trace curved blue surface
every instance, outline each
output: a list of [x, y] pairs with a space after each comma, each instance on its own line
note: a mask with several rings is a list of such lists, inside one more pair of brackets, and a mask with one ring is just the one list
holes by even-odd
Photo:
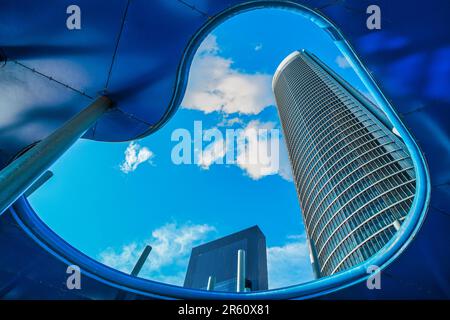
[[[268, 7], [290, 8], [308, 16], [325, 30], [335, 30], [336, 44], [359, 68], [361, 78], [402, 136], [413, 157], [417, 178], [417, 194], [407, 220], [395, 238], [371, 260], [350, 270], [316, 281], [283, 289], [247, 294], [210, 293], [180, 288], [131, 277], [102, 265], [78, 252], [54, 233], [40, 221], [25, 199], [21, 198], [7, 213], [0, 217], [0, 251], [3, 257], [0, 261], [0, 296], [7, 298], [93, 298], [114, 299], [119, 291], [128, 292], [128, 298], [309, 298], [316, 297], [328, 299], [353, 298], [450, 298], [450, 263], [448, 243], [450, 239], [449, 189], [450, 145], [449, 131], [450, 123], [450, 46], [450, 33], [446, 20], [450, 7], [447, 1], [430, 1], [420, 8], [387, 1], [349, 1], [344, 4], [325, 1], [301, 1], [297, 3], [282, 1], [220, 1], [192, 0], [149, 3], [135, 1], [127, 8], [127, 1], [112, 2], [111, 10], [92, 13], [92, 23], [97, 31], [87, 37], [81, 33], [71, 42], [80, 46], [72, 60], [97, 74], [87, 82], [73, 80], [80, 69], [67, 67], [64, 73], [49, 76], [60, 59], [35, 59], [40, 50], [47, 56], [52, 52], [61, 55], [68, 36], [55, 37], [53, 46], [36, 50], [20, 50], [21, 45], [45, 41], [33, 20], [38, 6], [31, 1], [28, 10], [18, 8], [13, 2], [6, 1], [6, 10], [2, 10], [0, 20], [9, 22], [0, 26], [0, 34], [7, 45], [1, 44], [10, 61], [2, 68], [29, 84], [30, 88], [49, 86], [57, 98], [55, 103], [70, 102], [59, 118], [44, 127], [43, 134], [68, 117], [99, 91], [106, 90], [117, 102], [117, 108], [98, 123], [95, 130], [87, 133], [86, 138], [111, 141], [131, 139], [150, 133], [164, 123], [179, 104], [185, 88], [188, 69], [196, 48], [213, 27], [231, 16], [247, 10]], [[93, 42], [108, 39], [101, 47], [115, 48], [114, 41], [109, 43], [112, 28], [106, 23], [116, 20], [122, 22], [124, 10], [128, 11], [113, 67], [109, 73], [111, 58], [94, 50]], [[0, 129], [0, 142], [11, 136], [18, 138], [2, 150], [8, 156], [32, 141], [16, 129], [12, 120], [10, 132]], [[383, 9], [383, 30], [373, 31], [364, 28], [367, 4], [377, 4]], [[65, 285], [66, 269], [69, 264], [79, 265], [84, 273], [82, 290], [68, 291]], [[368, 290], [365, 284], [367, 265], [378, 265], [382, 270], [382, 290]], [[42, 27], [42, 35], [48, 33], [57, 11], [67, 7], [64, 0], [59, 8], [53, 6], [37, 19], [48, 23]], [[19, 119], [24, 127], [37, 121], [48, 122], [48, 108], [34, 115], [29, 107], [31, 117]], [[137, 51], [139, 56], [135, 63], [149, 67], [148, 73], [130, 67], [130, 61], [135, 61]], [[150, 28], [144, 40], [138, 28]], [[78, 1], [82, 7], [98, 6], [84, 1]], [[125, 83], [131, 83], [141, 91], [135, 93]], [[29, 17], [31, 22], [17, 25], [17, 21]], [[112, 76], [105, 82], [101, 70]], [[429, 165], [428, 169], [419, 147], [423, 150]], [[40, 75], [26, 68], [40, 69]], [[160, 19], [167, 13], [172, 19]], [[20, 32], [31, 37], [17, 37]], [[157, 103], [150, 108], [146, 101]], [[165, 54], [161, 61], [154, 57]], [[35, 98], [34, 91], [26, 93]], [[161, 28], [160, 23], [171, 24]], [[150, 30], [156, 30], [153, 39]], [[163, 36], [159, 30], [168, 30]]]

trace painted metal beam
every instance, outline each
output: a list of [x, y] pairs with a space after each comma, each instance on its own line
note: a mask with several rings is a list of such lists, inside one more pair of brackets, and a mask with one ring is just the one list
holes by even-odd
[[147, 245], [144, 249], [141, 255], [136, 264], [131, 272], [131, 275], [134, 276], [138, 276], [151, 251], [152, 249], [153, 248], [149, 245]]
[[71, 146], [82, 136], [84, 132], [88, 129], [112, 106], [112, 101], [108, 98], [104, 96], [100, 96], [86, 108], [76, 115], [56, 131], [40, 142], [0, 171], [0, 215], [8, 208], [66, 151]]
[[30, 196], [38, 189], [48, 181], [54, 175], [52, 171], [48, 170], [43, 174], [42, 174], [40, 178], [35, 181], [26, 191], [24, 194], [24, 196], [28, 198]]
[[246, 254], [245, 250], [238, 250], [237, 257], [237, 287], [236, 289], [238, 293], [242, 293], [245, 292], [245, 288], [246, 268]]

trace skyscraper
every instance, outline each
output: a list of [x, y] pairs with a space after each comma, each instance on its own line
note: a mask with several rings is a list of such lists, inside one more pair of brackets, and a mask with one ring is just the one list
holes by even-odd
[[279, 65], [273, 80], [273, 89], [286, 142], [310, 248], [313, 268], [317, 277], [327, 276], [359, 264], [374, 255], [389, 241], [400, 227], [410, 208], [415, 194], [415, 176], [413, 164], [406, 147], [382, 111], [311, 53], [295, 51]]
[[[267, 258], [266, 253], [266, 242], [265, 237], [257, 225], [244, 230], [193, 248], [192, 251], [183, 287], [201, 289], [208, 289], [209, 284], [211, 290], [219, 291], [236, 292], [238, 287], [238, 280], [242, 280], [242, 291], [268, 290]], [[238, 269], [241, 271], [238, 278]]]

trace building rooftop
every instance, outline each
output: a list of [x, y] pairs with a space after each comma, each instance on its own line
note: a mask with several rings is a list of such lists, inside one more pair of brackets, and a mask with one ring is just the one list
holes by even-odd
[[272, 84], [272, 89], [274, 92], [274, 86], [279, 76], [286, 66], [298, 56], [302, 53], [301, 52], [297, 50], [288, 55], [286, 58], [284, 58], [277, 68], [275, 73], [273, 77]]

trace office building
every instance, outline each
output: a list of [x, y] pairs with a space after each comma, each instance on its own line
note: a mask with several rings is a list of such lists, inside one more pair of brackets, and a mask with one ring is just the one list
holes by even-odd
[[382, 111], [326, 65], [311, 53], [296, 51], [287, 57], [278, 68], [273, 80], [273, 88], [291, 164], [311, 253], [313, 268], [317, 277], [327, 276], [349, 268], [367, 260], [385, 246], [400, 227], [411, 207], [415, 193], [415, 173], [412, 161], [406, 147]]
[[268, 288], [267, 260], [266, 253], [266, 243], [265, 236], [257, 226], [252, 227], [227, 236], [201, 245], [193, 248], [192, 251], [184, 283], [184, 287], [208, 290], [234, 292], [239, 292], [267, 290]]

